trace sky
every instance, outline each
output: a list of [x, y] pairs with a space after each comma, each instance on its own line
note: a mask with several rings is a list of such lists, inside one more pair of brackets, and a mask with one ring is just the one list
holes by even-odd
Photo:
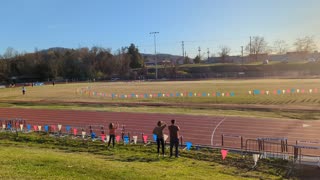
[[0, 0], [0, 54], [4, 53], [7, 48], [11, 47], [20, 52], [33, 52], [36, 48], [40, 50], [52, 47], [78, 48], [83, 47], [101, 46], [105, 48], [111, 48], [114, 53], [120, 48], [134, 43], [142, 53], [154, 53], [154, 36], [149, 32], [159, 32], [156, 36], [157, 53], [164, 53], [182, 55], [181, 41], [184, 41], [185, 51], [188, 56], [193, 57], [198, 54], [198, 46], [201, 50], [201, 55], [206, 56], [209, 48], [210, 55], [217, 54], [220, 46], [230, 46], [232, 55], [241, 55], [241, 47], [248, 44], [250, 36], [263, 36], [271, 47], [275, 40], [284, 40], [293, 48], [292, 44], [298, 38], [309, 36], [314, 36], [316, 42], [320, 44], [320, 19], [320, 1], [316, 0]]

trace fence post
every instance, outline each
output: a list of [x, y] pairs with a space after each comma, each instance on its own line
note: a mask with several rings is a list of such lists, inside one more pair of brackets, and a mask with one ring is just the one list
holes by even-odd
[[225, 146], [224, 145], [224, 138], [222, 133], [221, 138], [221, 147]]

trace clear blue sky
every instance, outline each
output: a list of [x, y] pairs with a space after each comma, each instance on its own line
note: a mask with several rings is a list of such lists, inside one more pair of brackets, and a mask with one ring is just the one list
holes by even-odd
[[0, 29], [0, 55], [4, 52], [7, 47], [12, 47], [19, 51], [33, 52], [35, 48], [44, 49], [51, 47], [64, 47], [71, 48], [99, 46], [110, 48], [114, 51], [121, 47], [127, 46], [131, 43], [136, 44], [142, 53], [153, 53], [154, 51], [152, 31], [158, 31], [157, 38], [158, 52], [182, 55], [181, 41], [185, 41], [185, 49], [188, 55], [192, 57], [198, 53], [197, 48], [201, 47], [203, 53], [209, 48], [211, 53], [217, 53], [219, 45], [226, 45], [230, 47], [233, 54], [240, 54], [240, 46], [244, 46], [249, 42], [249, 37], [257, 35], [262, 36], [272, 45], [274, 40], [281, 39], [291, 45], [297, 37], [314, 36], [319, 43], [320, 21], [320, 1], [316, 0], [186, 0], [1, 0], [0, 9], [1, 24]]

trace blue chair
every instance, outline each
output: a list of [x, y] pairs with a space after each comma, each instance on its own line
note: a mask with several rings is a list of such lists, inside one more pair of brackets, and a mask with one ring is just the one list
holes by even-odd
[[187, 150], [191, 150], [189, 149], [192, 147], [192, 143], [190, 142], [186, 142], [186, 146]]

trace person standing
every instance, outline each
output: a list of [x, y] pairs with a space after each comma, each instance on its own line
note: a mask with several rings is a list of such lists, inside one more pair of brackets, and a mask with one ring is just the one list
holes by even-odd
[[162, 153], [163, 157], [165, 156], [164, 143], [163, 130], [166, 126], [166, 124], [161, 121], [158, 121], [157, 126], [154, 128], [153, 133], [153, 134], [157, 135], [157, 140], [156, 138], [157, 146], [157, 151], [159, 157], [160, 155], [160, 143], [162, 147]]
[[110, 123], [109, 126], [109, 135], [110, 139], [109, 137], [108, 148], [110, 145], [112, 139], [113, 146], [114, 148], [115, 141], [116, 129], [118, 129], [119, 123], [116, 124], [118, 125], [114, 125], [114, 123]]
[[25, 95], [26, 91], [26, 89], [24, 85], [22, 88], [22, 94]]
[[173, 146], [175, 146], [175, 157], [179, 157], [178, 147], [179, 143], [179, 130], [180, 130], [179, 126], [176, 126], [175, 124], [175, 120], [173, 119], [171, 120], [171, 124], [172, 125], [168, 126], [170, 138], [170, 157], [172, 157]]

